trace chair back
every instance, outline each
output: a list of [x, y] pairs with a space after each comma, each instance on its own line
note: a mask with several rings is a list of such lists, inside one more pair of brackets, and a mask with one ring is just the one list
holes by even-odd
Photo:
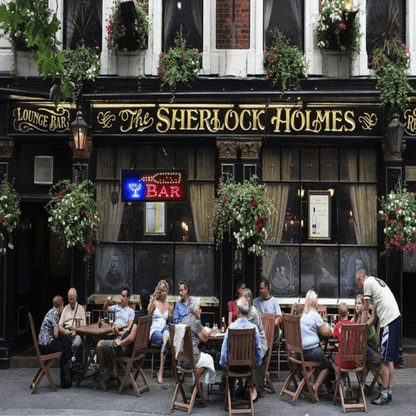
[[182, 350], [176, 358], [176, 350], [174, 345], [175, 333], [175, 324], [169, 324], [172, 350], [172, 356], [174, 361], [176, 362], [176, 360], [180, 362], [180, 366], [186, 365], [186, 367], [191, 366], [193, 370], [196, 370], [196, 367], [194, 351], [192, 340], [191, 326], [186, 326], [183, 343]]
[[34, 325], [33, 319], [30, 313], [30, 311], [28, 314], [33, 340], [34, 345], [36, 353], [39, 359], [40, 359], [41, 355], [39, 348], [37, 336]]
[[303, 352], [301, 331], [301, 327], [300, 323], [301, 315], [291, 315], [284, 312], [282, 316], [284, 329], [286, 346], [286, 350], [289, 358], [296, 359], [296, 353], [299, 353], [303, 362]]
[[362, 361], [365, 366], [367, 338], [367, 324], [359, 324], [345, 325], [341, 325], [340, 342], [338, 347], [340, 360], [341, 363], [347, 361], [353, 361], [358, 362]]
[[251, 328], [247, 329], [228, 329], [227, 352], [227, 366], [231, 367], [238, 366], [250, 366], [254, 368], [255, 340], [255, 328]]
[[143, 316], [139, 318], [137, 331], [136, 336], [133, 347], [132, 357], [135, 357], [137, 351], [144, 349], [147, 349], [149, 339], [150, 329], [152, 321], [152, 315], [146, 315], [148, 316]]
[[275, 316], [274, 314], [270, 314], [262, 313], [261, 315], [261, 319], [265, 334], [269, 351], [271, 353], [273, 342], [275, 327]]

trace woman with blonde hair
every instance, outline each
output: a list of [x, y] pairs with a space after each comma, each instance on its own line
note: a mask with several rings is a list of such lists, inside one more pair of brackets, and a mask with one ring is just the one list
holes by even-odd
[[318, 392], [323, 382], [329, 374], [333, 377], [333, 370], [325, 353], [320, 346], [319, 334], [325, 337], [331, 336], [331, 329], [325, 325], [320, 315], [317, 311], [318, 307], [318, 297], [314, 290], [310, 290], [306, 295], [304, 310], [300, 320], [304, 358], [307, 361], [314, 361], [321, 362], [321, 365], [318, 367], [319, 373], [316, 379], [315, 385], [313, 387], [316, 394], [316, 399], [318, 396]]
[[152, 296], [148, 308], [148, 313], [152, 315], [152, 322], [150, 330], [150, 342], [162, 345], [161, 349], [160, 368], [157, 374], [157, 379], [159, 384], [163, 384], [163, 368], [169, 348], [169, 337], [170, 339], [168, 322], [169, 316], [172, 311], [169, 303], [167, 300], [167, 294], [169, 290], [169, 284], [164, 280], [160, 280], [158, 283]]

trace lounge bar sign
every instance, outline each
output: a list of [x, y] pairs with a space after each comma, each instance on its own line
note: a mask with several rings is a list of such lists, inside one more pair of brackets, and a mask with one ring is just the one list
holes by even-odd
[[186, 170], [122, 170], [121, 178], [122, 186], [122, 201], [126, 202], [145, 201], [159, 202], [178, 201], [182, 201], [186, 200]]
[[52, 103], [47, 103], [40, 105], [37, 103], [11, 103], [9, 108], [10, 120], [8, 131], [12, 134], [46, 134], [56, 134], [71, 133], [70, 124], [72, 115], [75, 114], [75, 110], [71, 111], [69, 106], [60, 106], [56, 108]]

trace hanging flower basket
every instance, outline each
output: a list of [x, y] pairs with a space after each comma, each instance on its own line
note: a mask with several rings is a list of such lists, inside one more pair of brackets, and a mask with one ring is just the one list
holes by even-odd
[[6, 244], [9, 249], [14, 249], [12, 235], [13, 230], [17, 227], [17, 222], [21, 214], [21, 211], [19, 206], [20, 200], [17, 191], [13, 189], [12, 185], [5, 179], [0, 183], [0, 194], [1, 192], [0, 201], [0, 257], [6, 254]]
[[95, 250], [94, 244], [98, 243], [98, 233], [101, 214], [97, 207], [97, 203], [93, 197], [93, 193], [95, 186], [92, 182], [86, 181], [78, 183], [72, 183], [68, 180], [62, 180], [52, 187], [49, 192], [51, 200], [46, 206], [49, 216], [49, 225], [53, 231], [59, 235], [67, 248], [76, 247], [85, 251], [84, 260], [85, 262], [94, 254]]
[[237, 244], [237, 248], [243, 249], [247, 246], [249, 252], [253, 252], [256, 255], [262, 255], [270, 235], [271, 224], [270, 219], [272, 202], [266, 197], [264, 185], [257, 183], [257, 177], [253, 176], [250, 180], [239, 183], [231, 182], [227, 184], [220, 180], [219, 186], [217, 192], [218, 196], [215, 201], [214, 231], [216, 236], [216, 240], [217, 248], [221, 245], [225, 234], [228, 231], [235, 239]]
[[416, 246], [416, 207], [415, 194], [407, 191], [406, 187], [395, 191], [391, 191], [386, 197], [382, 196], [379, 200], [382, 209], [378, 212], [378, 217], [385, 222], [384, 234], [385, 234], [384, 254], [390, 256], [393, 251], [404, 250], [408, 250], [407, 255], [413, 257]]

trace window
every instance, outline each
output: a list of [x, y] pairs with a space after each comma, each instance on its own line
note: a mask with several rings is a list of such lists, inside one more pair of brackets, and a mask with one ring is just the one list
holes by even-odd
[[[376, 151], [368, 149], [349, 149], [333, 147], [322, 148], [306, 147], [263, 148], [263, 180], [266, 184], [268, 195], [273, 200], [276, 211], [272, 219], [272, 240], [263, 259], [263, 274], [270, 276], [272, 285], [272, 293], [276, 296], [305, 296], [307, 290], [314, 288], [321, 297], [353, 297], [358, 289], [355, 284], [354, 276], [356, 264], [364, 264], [368, 272], [373, 274], [377, 272], [377, 239], [376, 198], [377, 192]], [[308, 229], [310, 216], [308, 210], [308, 191], [324, 191], [330, 193], [330, 227], [331, 231], [329, 240], [314, 240], [309, 238]]]
[[65, 17], [64, 26], [64, 49], [73, 49], [82, 44], [86, 46], [102, 48], [102, 27], [101, 23], [102, 19], [102, 0], [66, 0], [64, 6], [64, 13]]
[[303, 45], [304, 31], [303, 27], [304, 17], [304, 0], [264, 0], [263, 7], [264, 45], [268, 47], [271, 43], [273, 37], [271, 32], [275, 29], [279, 29], [287, 38], [291, 39], [291, 43], [303, 49]]
[[177, 34], [181, 29], [186, 41], [187, 47], [197, 48], [199, 51], [203, 51], [203, 0], [163, 0], [163, 43], [162, 47], [165, 52], [174, 45], [174, 40]]

